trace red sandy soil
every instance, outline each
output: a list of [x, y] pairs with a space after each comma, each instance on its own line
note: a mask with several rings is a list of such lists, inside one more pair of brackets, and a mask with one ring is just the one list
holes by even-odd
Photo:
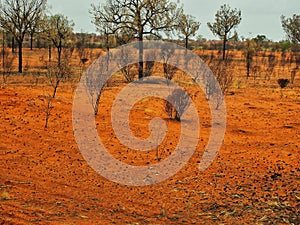
[[[197, 102], [201, 123], [201, 132], [197, 149], [187, 165], [171, 178], [164, 182], [147, 187], [131, 187], [114, 183], [104, 178], [92, 169], [83, 158], [75, 141], [72, 124], [72, 105], [73, 101], [72, 86], [67, 83], [59, 89], [48, 128], [44, 129], [45, 112], [44, 114], [45, 96], [51, 89], [43, 84], [34, 85], [34, 79], [28, 76], [11, 78], [11, 83], [0, 91], [0, 224], [160, 224], [300, 224], [300, 82], [299, 78], [285, 89], [282, 99], [276, 80], [267, 81], [260, 79], [255, 82], [243, 80], [242, 84], [231, 89], [234, 95], [226, 95], [227, 115], [227, 129], [224, 142], [216, 159], [208, 169], [202, 172], [198, 170], [199, 163], [208, 140], [210, 129], [210, 116], [202, 94], [196, 95], [193, 100]], [[99, 135], [113, 156], [124, 162], [135, 165], [157, 164], [156, 151], [140, 153], [125, 148], [117, 140], [112, 132], [110, 121], [110, 110], [115, 94], [119, 92], [125, 83], [112, 82], [103, 94], [97, 119]], [[154, 98], [137, 103], [131, 114], [132, 130], [137, 136], [146, 137], [150, 134], [146, 128], [151, 118], [158, 116], [167, 120], [162, 101]], [[166, 158], [172, 151], [178, 141], [179, 123], [171, 120], [164, 146], [159, 151], [161, 158]], [[192, 93], [199, 93], [195, 86], [185, 86]]]

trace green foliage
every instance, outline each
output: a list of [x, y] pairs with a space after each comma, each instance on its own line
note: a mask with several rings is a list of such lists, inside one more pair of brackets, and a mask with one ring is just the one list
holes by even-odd
[[11, 198], [8, 192], [7, 191], [3, 191], [5, 192], [2, 192], [2, 200], [10, 200]]
[[292, 43], [288, 41], [282, 41], [280, 42], [279, 43], [280, 47], [282, 52], [285, 52], [291, 50], [292, 46]]
[[44, 19], [43, 30], [47, 37], [52, 43], [55, 47], [65, 47], [70, 40], [71, 37], [73, 33], [73, 29], [75, 25], [73, 21], [70, 20], [65, 16], [61, 14], [54, 14], [56, 15], [48, 16]]
[[176, 28], [178, 19], [182, 13], [182, 9], [177, 7], [177, 4], [171, 1], [165, 0], [144, 0], [140, 1], [130, 0], [107, 0], [105, 4], [101, 5], [92, 5], [90, 12], [93, 18], [93, 22], [101, 34], [115, 34], [120, 32], [129, 35], [135, 36], [142, 40], [144, 35], [149, 35], [160, 36], [160, 32], [170, 33]]
[[93, 18], [93, 22], [99, 31], [103, 34], [107, 36], [107, 44], [108, 42], [108, 35], [114, 35], [117, 37], [122, 36], [129, 40], [133, 39], [130, 37], [135, 37], [140, 41], [139, 46], [139, 78], [144, 77], [144, 67], [143, 60], [144, 56], [143, 51], [143, 44], [142, 42], [146, 36], [155, 36], [161, 39], [161, 32], [163, 32], [167, 35], [171, 34], [177, 27], [178, 20], [182, 14], [182, 8], [178, 8], [176, 3], [169, 0], [138, 0], [140, 1], [132, 0], [107, 0], [105, 4], [96, 6], [93, 3], [90, 12]]
[[213, 23], [207, 23], [208, 27], [209, 27], [213, 34], [218, 36], [222, 39], [226, 39], [226, 40], [230, 39], [232, 35], [230, 35], [231, 30], [237, 28], [238, 25], [241, 21], [241, 11], [237, 9], [231, 9], [229, 5], [223, 4], [220, 9], [215, 15], [215, 22]]
[[192, 16], [187, 14], [182, 14], [181, 18], [179, 19], [178, 26], [179, 37], [185, 39], [185, 47], [188, 48], [188, 42], [189, 38], [195, 36], [197, 31], [199, 30], [201, 23], [197, 21], [196, 21], [195, 17]]
[[58, 64], [59, 66], [61, 62], [62, 52], [63, 48], [68, 47], [69, 47], [71, 42], [72, 42], [71, 38], [73, 33], [74, 22], [70, 20], [65, 16], [61, 14], [57, 14], [50, 16], [46, 16], [44, 19], [42, 27], [43, 32], [50, 43], [54, 45], [57, 49], [58, 55]]
[[294, 43], [300, 43], [300, 15], [298, 15], [294, 14], [293, 17], [289, 18], [286, 18], [286, 17], [282, 15], [281, 18], [282, 26], [288, 37], [290, 41], [291, 41]]
[[[231, 39], [238, 35], [237, 34], [235, 30], [240, 23], [242, 18], [241, 15], [241, 10], [235, 9], [231, 9], [229, 5], [225, 4], [219, 9], [215, 15], [215, 22], [213, 23], [207, 23], [208, 26], [214, 35], [219, 36], [219, 38], [223, 40], [223, 60], [225, 59], [226, 51], [226, 42]], [[234, 30], [233, 34], [232, 30]]]

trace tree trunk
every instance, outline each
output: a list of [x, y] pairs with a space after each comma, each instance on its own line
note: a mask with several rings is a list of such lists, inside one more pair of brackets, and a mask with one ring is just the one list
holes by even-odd
[[23, 44], [21, 40], [18, 41], [19, 51], [19, 67], [18, 65], [19, 70], [18, 68], [19, 73], [22, 73], [23, 72], [22, 69], [23, 56], [22, 51], [22, 44]]
[[30, 34], [30, 50], [33, 50], [33, 35], [35, 34], [31, 33]]
[[223, 40], [223, 60], [225, 60], [226, 56], [226, 47], [227, 37], [225, 36]]
[[181, 119], [179, 114], [175, 109], [175, 120], [179, 122], [181, 121]]
[[251, 63], [251, 59], [249, 53], [247, 53], [247, 65], [246, 63], [247, 71], [247, 80], [250, 76]]
[[138, 71], [139, 75], [139, 79], [143, 78], [143, 69], [144, 71], [143, 67], [144, 69], [143, 56], [144, 49], [143, 44], [143, 38], [141, 35], [139, 38], [139, 67], [138, 69], [139, 73]]
[[62, 43], [61, 40], [57, 48], [58, 54], [58, 66], [59, 68], [61, 64], [61, 60], [62, 48]]
[[2, 49], [2, 62], [3, 72], [4, 74], [5, 66], [5, 33], [3, 29], [3, 34]]
[[188, 36], [186, 36], [185, 41], [185, 48], [188, 49]]
[[52, 52], [51, 45], [49, 45], [48, 50], [49, 63], [50, 61], [51, 63], [52, 56]]
[[[106, 33], [106, 45], [107, 55], [106, 70], [107, 72], [109, 69], [110, 55], [109, 37], [108, 33], [107, 35]], [[98, 114], [98, 110], [97, 108], [97, 112]], [[96, 113], [95, 115], [97, 115]]]
[[60, 47], [58, 47], [58, 67], [60, 67], [61, 63], [61, 56], [62, 48]]
[[15, 40], [13, 36], [12, 38], [12, 44], [11, 42], [12, 46], [11, 45], [12, 48], [12, 53], [15, 53]]

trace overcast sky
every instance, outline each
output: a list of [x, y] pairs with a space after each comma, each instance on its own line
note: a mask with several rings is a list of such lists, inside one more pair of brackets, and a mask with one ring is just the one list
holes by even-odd
[[[281, 26], [280, 16], [283, 15], [290, 17], [294, 14], [300, 14], [300, 0], [226, 0], [228, 1], [220, 0], [180, 0], [184, 7], [185, 13], [193, 15], [201, 22], [201, 27], [197, 33], [208, 39], [218, 39], [213, 36], [207, 26], [207, 22], [213, 22], [216, 11], [224, 4], [229, 4], [231, 8], [239, 8], [242, 12], [242, 21], [237, 29], [240, 36], [249, 37], [254, 37], [260, 34], [265, 34], [270, 40], [278, 41], [286, 38]], [[99, 4], [105, 2], [105, 0], [48, 0], [48, 4], [52, 7], [51, 11], [53, 14], [58, 13], [62, 13], [75, 22], [75, 32], [91, 32], [96, 33], [96, 30], [94, 26], [91, 22], [91, 18], [88, 12], [90, 8], [91, 3]]]

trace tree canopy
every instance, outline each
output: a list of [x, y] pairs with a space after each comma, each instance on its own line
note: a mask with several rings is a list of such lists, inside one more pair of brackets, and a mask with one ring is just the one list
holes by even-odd
[[22, 73], [22, 45], [26, 34], [27, 34], [37, 21], [41, 19], [42, 15], [46, 8], [47, 0], [4, 0], [0, 5], [0, 23], [2, 28], [6, 31], [13, 35], [18, 43], [19, 47], [19, 72]]
[[281, 18], [282, 26], [288, 37], [290, 41], [291, 41], [294, 43], [300, 43], [300, 15], [298, 15], [294, 14], [291, 18], [286, 18], [285, 16], [281, 16]]
[[179, 37], [183, 37], [185, 40], [185, 47], [188, 48], [188, 41], [190, 37], [195, 36], [197, 31], [199, 30], [201, 23], [197, 21], [195, 17], [191, 15], [187, 14], [182, 14], [181, 18], [179, 20], [178, 25]]
[[233, 35], [231, 31], [236, 28], [240, 23], [242, 18], [241, 15], [241, 10], [236, 9], [231, 9], [229, 5], [225, 4], [220, 8], [215, 15], [215, 21], [214, 23], [210, 23], [208, 22], [207, 24], [209, 28], [212, 32], [215, 35], [219, 36], [219, 38], [223, 40], [223, 59], [225, 59], [226, 47], [226, 42], [230, 39], [237, 35], [234, 31]]
[[168, 0], [107, 0], [105, 4], [97, 5], [92, 4], [91, 7], [90, 12], [93, 18], [93, 23], [95, 24], [99, 31], [105, 34], [115, 34], [119, 31], [129, 34], [140, 41], [139, 56], [139, 78], [143, 78], [143, 49], [142, 42], [145, 36], [150, 35], [158, 37], [161, 37], [161, 32], [168, 34], [172, 33], [178, 25], [177, 23], [183, 11], [181, 7], [178, 7], [176, 3]]

